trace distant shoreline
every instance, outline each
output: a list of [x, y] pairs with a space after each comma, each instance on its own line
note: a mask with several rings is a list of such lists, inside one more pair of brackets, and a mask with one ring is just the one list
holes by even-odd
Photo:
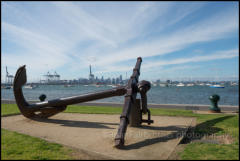
[[[205, 111], [209, 109], [210, 103], [209, 105], [191, 104], [157, 104], [149, 103], [148, 106], [150, 108], [157, 108], [174, 109], [192, 110], [196, 110]], [[101, 106], [118, 107], [122, 107], [123, 105], [123, 103], [109, 102], [100, 102], [90, 101], [92, 102], [88, 102], [76, 104], [77, 105], [94, 106]], [[239, 106], [225, 105], [219, 105], [222, 111], [239, 111]], [[11, 100], [3, 99], [1, 100], [1, 104], [14, 104], [16, 103], [15, 100]], [[35, 103], [40, 101], [34, 100], [32, 100], [28, 102], [31, 103]]]

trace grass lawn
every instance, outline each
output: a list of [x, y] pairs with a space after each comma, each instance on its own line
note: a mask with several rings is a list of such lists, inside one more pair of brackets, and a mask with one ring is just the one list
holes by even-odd
[[[228, 134], [234, 138], [234, 143], [226, 145], [227, 144], [192, 143], [188, 144], [180, 155], [181, 159], [217, 159], [221, 160], [225, 159], [230, 160], [239, 158], [239, 125], [238, 121], [239, 119], [239, 115], [213, 114], [214, 115], [195, 114], [188, 110], [159, 109], [150, 109], [152, 115], [178, 116], [191, 117], [197, 117], [197, 125], [194, 132], [199, 134], [206, 135], [212, 135], [210, 134], [219, 135]], [[71, 150], [57, 144], [48, 143], [48, 142], [25, 135], [19, 134], [2, 129], [2, 142], [1, 146], [2, 150], [1, 152], [2, 156], [1, 159], [59, 159], [57, 158], [66, 159], [71, 159]], [[67, 108], [64, 112], [71, 113], [77, 113], [100, 114], [120, 114], [122, 110], [122, 107], [110, 107], [80, 106], [72, 105]], [[1, 116], [5, 116], [17, 114], [20, 112], [15, 104], [1, 104]], [[45, 146], [46, 152], [43, 151]]]
[[20, 112], [16, 104], [1, 104], [1, 116], [8, 116], [13, 115], [21, 113]]
[[18, 133], [9, 131], [4, 129], [1, 129], [1, 159], [8, 160], [38, 160], [59, 160], [72, 159], [71, 154], [72, 150], [61, 145], [53, 143], [50, 143], [41, 139]]
[[198, 143], [192, 143], [188, 145], [187, 145], [182, 154], [180, 155], [182, 160], [238, 160], [239, 158], [239, 144], [237, 143], [227, 145], [225, 144], [219, 145], [221, 144], [216, 144]]

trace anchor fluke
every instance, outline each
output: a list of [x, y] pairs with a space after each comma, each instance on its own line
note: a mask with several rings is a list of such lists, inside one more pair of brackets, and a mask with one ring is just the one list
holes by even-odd
[[23, 85], [27, 82], [26, 71], [25, 65], [24, 65], [20, 67], [19, 68], [16, 73], [14, 80], [14, 88], [17, 89], [22, 88]]
[[49, 107], [40, 109], [36, 102], [36, 104], [29, 104], [25, 99], [22, 90], [22, 86], [27, 82], [27, 78], [25, 65], [21, 66], [21, 68], [20, 66], [15, 75], [14, 80], [13, 90], [16, 102], [21, 112], [25, 117], [33, 119], [34, 118], [44, 118], [49, 117], [58, 113], [61, 112], [66, 109], [66, 106], [61, 106]]

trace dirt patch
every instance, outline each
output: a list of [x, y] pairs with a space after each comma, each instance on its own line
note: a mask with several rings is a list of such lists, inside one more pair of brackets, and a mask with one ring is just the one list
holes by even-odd
[[215, 135], [211, 135], [209, 136], [205, 136], [200, 139], [196, 139], [191, 141], [194, 142], [198, 142], [205, 143], [220, 144], [230, 144], [234, 143], [234, 139], [229, 135], [221, 135], [217, 136]]
[[180, 143], [181, 144], [187, 144], [195, 142], [207, 143], [216, 144], [230, 144], [234, 143], [234, 138], [227, 134], [222, 135], [210, 134], [212, 135], [203, 134], [199, 134], [194, 132], [194, 128], [189, 128], [185, 136]]
[[169, 157], [168, 160], [181, 160], [180, 154], [184, 151], [185, 148], [188, 144], [197, 142], [200, 143], [220, 144], [230, 144], [234, 143], [234, 138], [227, 134], [223, 135], [210, 135], [201, 137], [194, 135], [194, 128], [189, 128], [185, 136], [182, 140], [176, 147]]

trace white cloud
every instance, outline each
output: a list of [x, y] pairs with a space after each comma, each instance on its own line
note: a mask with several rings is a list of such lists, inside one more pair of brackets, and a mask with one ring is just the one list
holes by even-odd
[[149, 68], [158, 66], [162, 66], [176, 64], [181, 64], [193, 62], [197, 62], [208, 61], [222, 59], [228, 59], [236, 57], [240, 56], [239, 55], [238, 49], [232, 49], [234, 50], [219, 51], [213, 54], [211, 54], [204, 56], [196, 56], [188, 58], [183, 58], [171, 60], [166, 61], [162, 61], [147, 63], [143, 65], [143, 68]]
[[[236, 10], [223, 10], [200, 21], [194, 21], [187, 26], [181, 27], [174, 27], [171, 31], [165, 32], [165, 30], [186, 19], [194, 13], [204, 8], [205, 3], [191, 3], [151, 2], [128, 3], [118, 7], [113, 3], [110, 5], [97, 5], [91, 9], [92, 5], [83, 5], [83, 3], [67, 2], [48, 2], [48, 5], [44, 8], [31, 4], [33, 6], [23, 6], [8, 4], [3, 6], [2, 33], [2, 40], [16, 44], [16, 50], [6, 51], [7, 46], [3, 46], [2, 53], [2, 64], [16, 69], [19, 65], [27, 64], [32, 74], [62, 67], [68, 66], [69, 71], [78, 71], [82, 69], [87, 68], [90, 63], [94, 63], [98, 73], [105, 72], [132, 71], [132, 65], [125, 66], [123, 62], [134, 60], [138, 57], [147, 58], [167, 54], [174, 54], [175, 51], [179, 51], [188, 47], [195, 43], [214, 41], [230, 37], [232, 33], [236, 33], [238, 29], [238, 15]], [[214, 54], [206, 56], [172, 60], [160, 61], [145, 61], [142, 67], [149, 70], [155, 65], [157, 67], [169, 64], [180, 64], [197, 61], [206, 61], [218, 59], [226, 59], [232, 57], [236, 57], [236, 51], [232, 50], [228, 55], [225, 51], [216, 58]], [[147, 37], [152, 34], [154, 37]], [[157, 26], [152, 27], [153, 23]], [[34, 6], [36, 9], [33, 13]]]
[[165, 35], [155, 40], [144, 42], [125, 48], [119, 51], [113, 53], [109, 56], [96, 62], [96, 65], [102, 65], [111, 63], [113, 64], [117, 62], [124, 61], [137, 58], [139, 56], [143, 57], [148, 57], [166, 54], [186, 48], [188, 46], [198, 42], [206, 42], [225, 38], [229, 36], [225, 34], [237, 31], [238, 27], [237, 19], [237, 15], [233, 14], [225, 14], [227, 15], [220, 18], [219, 20], [219, 16], [214, 15], [207, 20], [202, 21], [204, 22], [199, 22], [183, 29], [180, 29], [175, 32], [168, 35]]
[[[223, 59], [230, 59], [236, 57], [240, 56], [239, 55], [238, 49], [233, 49], [231, 50], [218, 51], [214, 53], [213, 53], [203, 56], [197, 56], [182, 58], [170, 60], [166, 60], [158, 61], [159, 60], [149, 62], [149, 61], [141, 65], [141, 70], [147, 71], [151, 71], [157, 68], [158, 70], [162, 69], [161, 67], [169, 65], [176, 65], [189, 63], [198, 62], [202, 62], [214, 60]], [[98, 73], [105, 72], [110, 72], [119, 71], [123, 72], [124, 71], [132, 71], [132, 70], [134, 66], [122, 66], [124, 65], [118, 66], [117, 65], [115, 66], [105, 65], [103, 69], [104, 70], [98, 70], [97, 74]]]
[[65, 64], [65, 63], [69, 61], [69, 57], [65, 54], [64, 53], [65, 47], [60, 44], [54, 40], [50, 39], [47, 37], [38, 33], [34, 33], [28, 30], [9, 24], [5, 22], [2, 22], [2, 29], [4, 33], [4, 37], [5, 35], [10, 41], [15, 43], [21, 46], [22, 51], [19, 51], [16, 49], [15, 53], [2, 53], [2, 63], [4, 66], [17, 67], [25, 64], [30, 67], [31, 74], [35, 73], [33, 72], [45, 71], [50, 69], [54, 69]]

